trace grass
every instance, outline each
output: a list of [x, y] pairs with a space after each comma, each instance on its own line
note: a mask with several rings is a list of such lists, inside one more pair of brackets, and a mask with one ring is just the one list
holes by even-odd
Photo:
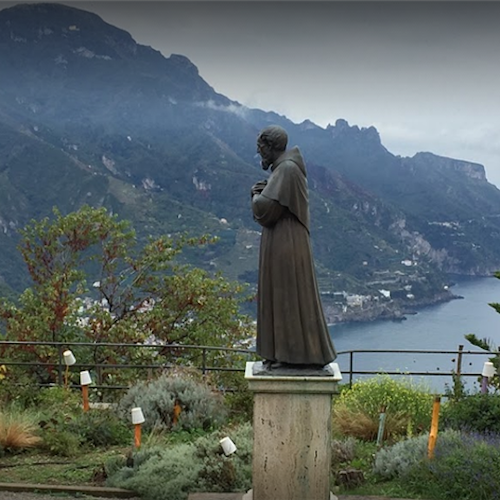
[[5, 456], [0, 459], [0, 482], [63, 485], [92, 486], [100, 486], [104, 485], [103, 467], [106, 460], [117, 455], [125, 455], [130, 451], [131, 447], [111, 447], [105, 450], [94, 450], [89, 452], [81, 453], [70, 459], [62, 457], [56, 457], [33, 451]]
[[422, 498], [411, 494], [403, 487], [395, 481], [389, 481], [381, 483], [372, 483], [368, 482], [361, 486], [347, 490], [337, 492], [343, 495], [350, 495], [357, 496], [355, 495], [378, 496], [391, 498], [404, 499], [402, 498], [418, 500]]
[[35, 414], [16, 411], [12, 409], [8, 411], [0, 411], [0, 448], [7, 450], [19, 450], [33, 447], [40, 443], [41, 439], [38, 434], [38, 426]]

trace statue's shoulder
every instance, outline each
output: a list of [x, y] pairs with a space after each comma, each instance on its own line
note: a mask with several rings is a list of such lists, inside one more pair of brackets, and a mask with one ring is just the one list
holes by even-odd
[[279, 166], [280, 174], [285, 176], [302, 177], [303, 175], [303, 170], [300, 165], [300, 164], [290, 158], [283, 161]]

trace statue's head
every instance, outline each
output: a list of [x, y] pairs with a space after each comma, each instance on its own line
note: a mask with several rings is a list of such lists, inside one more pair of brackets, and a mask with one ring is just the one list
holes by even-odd
[[262, 159], [261, 164], [263, 169], [267, 170], [273, 163], [286, 149], [288, 138], [287, 132], [281, 127], [276, 125], [272, 125], [263, 129], [259, 134], [257, 140], [257, 151]]

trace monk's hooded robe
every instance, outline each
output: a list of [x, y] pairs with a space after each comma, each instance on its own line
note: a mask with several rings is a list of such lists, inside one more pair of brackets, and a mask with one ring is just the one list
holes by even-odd
[[262, 192], [252, 197], [252, 207], [254, 218], [262, 227], [259, 264], [257, 327], [256, 352], [266, 360], [295, 364], [327, 365], [337, 357], [329, 334], [318, 290], [310, 242], [308, 192], [305, 164], [298, 148], [294, 147], [281, 155], [271, 166], [271, 174]]

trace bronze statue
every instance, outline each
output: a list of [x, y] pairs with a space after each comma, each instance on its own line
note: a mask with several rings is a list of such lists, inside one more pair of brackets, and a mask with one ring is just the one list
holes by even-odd
[[310, 243], [308, 189], [305, 164], [298, 147], [286, 150], [288, 139], [286, 131], [278, 126], [270, 126], [261, 131], [257, 140], [257, 150], [262, 159], [261, 163], [264, 170], [272, 169], [268, 180], [259, 181], [251, 189], [253, 217], [262, 227], [259, 262], [257, 327], [257, 353], [265, 359], [264, 364], [273, 368], [290, 365], [324, 366], [336, 358], [336, 352], [329, 334], [319, 294]]

